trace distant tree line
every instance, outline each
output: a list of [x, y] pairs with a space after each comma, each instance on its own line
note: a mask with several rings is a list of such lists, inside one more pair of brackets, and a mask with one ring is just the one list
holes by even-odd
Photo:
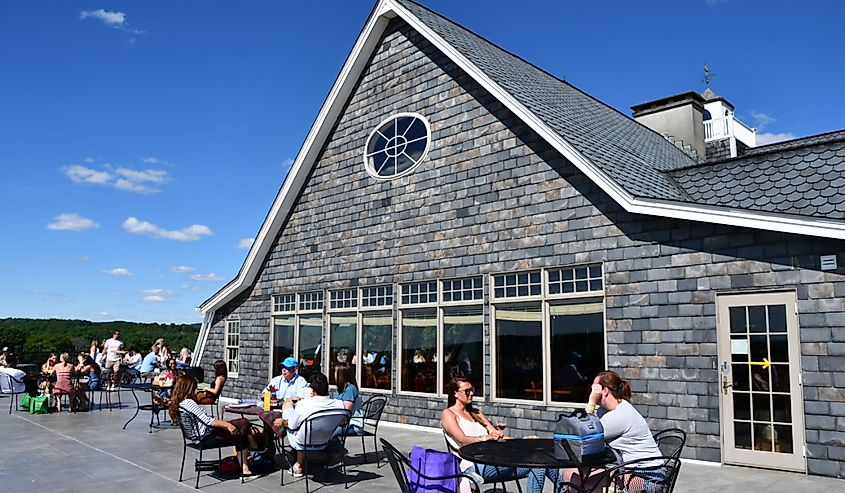
[[184, 346], [193, 350], [201, 324], [177, 324], [141, 323], [121, 321], [105, 322], [95, 322], [84, 320], [6, 318], [0, 320], [0, 347], [7, 346], [30, 362], [50, 352], [65, 352], [74, 353], [88, 350], [93, 339], [103, 340], [111, 337], [114, 330], [121, 330], [121, 339], [127, 349], [131, 346], [137, 346], [141, 353], [145, 354], [157, 338], [164, 338], [168, 347], [176, 353]]

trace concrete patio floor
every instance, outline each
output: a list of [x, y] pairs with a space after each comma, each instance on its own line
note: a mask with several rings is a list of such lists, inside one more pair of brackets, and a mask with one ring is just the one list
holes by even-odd
[[[120, 429], [135, 410], [130, 392], [123, 391], [124, 408], [73, 414], [33, 415], [18, 411], [8, 414], [9, 397], [0, 398], [0, 483], [3, 492], [52, 491], [61, 492], [98, 490], [105, 486], [107, 491], [187, 491], [193, 488], [195, 476], [191, 465], [197, 453], [189, 449], [184, 482], [178, 482], [182, 448], [180, 429], [165, 427], [148, 432], [149, 413], [142, 412], [125, 430]], [[685, 462], [675, 491], [695, 493], [701, 492], [742, 493], [762, 491], [845, 491], [845, 481], [783, 472]], [[369, 460], [363, 461], [360, 438], [347, 441], [347, 471], [351, 491], [397, 492], [399, 488], [385, 459], [377, 468], [372, 451], [372, 440], [368, 438]], [[200, 490], [216, 493], [256, 491], [284, 491], [295, 493], [305, 492], [305, 481], [286, 475], [284, 487], [279, 485], [279, 470], [268, 476], [248, 479], [244, 486], [236, 480], [221, 481], [204, 472], [200, 482]], [[440, 430], [383, 423], [378, 434], [406, 452], [414, 444], [444, 450], [444, 444]], [[344, 492], [344, 483], [325, 485], [311, 482], [311, 491]], [[551, 484], [546, 484], [546, 491], [551, 491]], [[339, 473], [329, 476], [337, 480]], [[216, 455], [212, 450], [208, 459]]]

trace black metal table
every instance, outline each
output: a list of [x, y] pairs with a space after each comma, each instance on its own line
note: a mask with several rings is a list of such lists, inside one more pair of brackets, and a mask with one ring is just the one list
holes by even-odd
[[[155, 404], [152, 400], [152, 393], [161, 390], [169, 390], [173, 386], [161, 386], [150, 383], [133, 383], [120, 385], [120, 389], [130, 389], [136, 402], [136, 409], [132, 417], [122, 426], [124, 430], [137, 416], [141, 410], [151, 411], [149, 427], [150, 434], [153, 428], [153, 420], [158, 417], [158, 413], [168, 410], [166, 406]], [[149, 392], [151, 397], [151, 404], [141, 404], [136, 391]]]
[[[578, 461], [574, 458], [560, 459], [554, 456], [554, 439], [509, 439], [502, 441], [495, 441], [491, 440], [469, 444], [462, 447], [458, 450], [458, 454], [465, 459], [478, 464], [490, 465], [496, 467], [519, 467], [557, 469], [577, 469], [581, 479], [586, 478], [595, 470], [616, 462], [616, 458], [608, 447], [605, 453], [587, 457], [584, 461]], [[580, 485], [574, 484], [568, 484], [568, 486], [578, 489]]]

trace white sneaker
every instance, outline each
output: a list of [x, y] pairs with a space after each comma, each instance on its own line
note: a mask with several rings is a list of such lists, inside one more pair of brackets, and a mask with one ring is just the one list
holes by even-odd
[[303, 477], [304, 475], [301, 468], [294, 464], [290, 469], [289, 471], [292, 477], [297, 478]]

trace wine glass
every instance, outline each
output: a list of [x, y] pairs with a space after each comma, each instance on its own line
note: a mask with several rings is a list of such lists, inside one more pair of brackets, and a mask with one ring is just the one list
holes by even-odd
[[502, 422], [498, 422], [495, 427], [502, 433], [502, 437], [499, 438], [499, 441], [504, 441], [504, 431], [507, 427], [506, 423]]

